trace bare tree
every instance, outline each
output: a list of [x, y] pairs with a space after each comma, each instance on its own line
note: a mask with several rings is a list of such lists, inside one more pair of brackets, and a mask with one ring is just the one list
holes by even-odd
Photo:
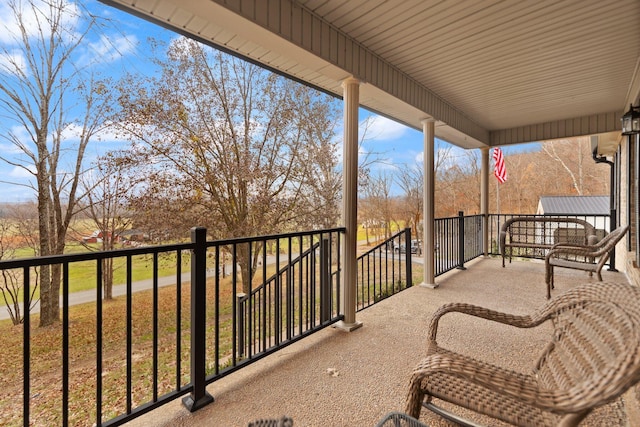
[[[546, 141], [541, 144], [542, 151], [557, 167], [555, 170], [555, 179], [561, 182], [568, 182], [573, 194], [582, 195], [586, 194], [596, 188], [601, 187], [600, 192], [605, 192], [607, 187], [607, 179], [602, 179], [606, 174], [606, 169], [592, 159], [592, 155], [590, 139], [586, 137], [577, 138], [573, 141], [563, 140]], [[544, 168], [545, 163], [543, 161], [540, 166]], [[550, 168], [547, 162], [545, 169]]]
[[466, 150], [454, 157], [450, 151], [442, 155], [443, 159], [439, 164], [436, 173], [435, 193], [436, 191], [435, 210], [437, 216], [448, 217], [456, 215], [458, 211], [473, 212], [479, 210], [479, 194], [480, 166], [476, 150]]
[[[139, 165], [139, 173], [144, 174], [147, 184], [136, 200], [137, 204], [164, 203], [184, 212], [179, 218], [198, 218], [200, 224], [208, 227], [211, 235], [217, 239], [266, 234], [284, 231], [308, 218], [317, 218], [318, 209], [309, 177], [327, 174], [335, 163], [333, 136], [333, 126], [337, 121], [337, 112], [329, 98], [309, 88], [267, 72], [258, 67], [205, 47], [189, 39], [177, 39], [170, 44], [166, 58], [159, 59], [160, 77], [142, 81], [134, 77], [122, 82], [120, 101], [123, 111], [122, 128], [136, 143], [129, 156]], [[237, 251], [244, 289], [248, 291], [262, 248], [260, 244], [238, 246]], [[329, 190], [321, 203], [328, 209], [332, 209], [335, 178], [328, 178], [325, 182]], [[318, 165], [329, 162], [323, 172], [318, 172]]]
[[536, 206], [540, 195], [545, 193], [544, 181], [538, 172], [536, 165], [536, 157], [544, 157], [538, 153], [520, 153], [516, 155], [511, 155], [505, 160], [506, 166], [509, 172], [508, 180], [505, 184], [501, 184], [495, 179], [492, 180], [496, 183], [492, 186], [492, 190], [500, 186], [501, 205], [510, 207], [508, 212], [520, 214], [521, 213], [530, 213], [535, 212]]
[[[580, 143], [571, 146], [571, 156], [569, 159], [562, 148], [566, 148], [567, 144], [564, 141], [564, 147], [560, 146], [563, 142], [553, 141], [548, 141], [542, 145], [542, 151], [548, 155], [554, 162], [557, 162], [566, 173], [576, 194], [581, 195], [583, 194], [584, 182], [583, 159], [584, 157], [581, 152], [584, 148], [584, 144]], [[576, 147], [578, 151], [578, 155], [576, 157], [575, 153]]]
[[20, 248], [28, 248], [32, 256], [39, 256], [40, 253], [38, 231], [38, 223], [37, 204], [33, 202], [27, 202], [13, 205], [8, 211], [9, 217], [13, 220], [14, 233], [18, 240]]
[[416, 163], [410, 166], [408, 165], [398, 168], [395, 177], [397, 182], [404, 194], [403, 198], [404, 202], [402, 205], [403, 214], [407, 220], [406, 223], [410, 225], [416, 233], [415, 235], [417, 239], [422, 240], [423, 236], [423, 232], [422, 227], [419, 227], [421, 218], [423, 213], [424, 199], [423, 191], [424, 175], [424, 167], [422, 163]]
[[[98, 158], [91, 173], [85, 174], [82, 184], [86, 195], [83, 201], [79, 202], [79, 206], [91, 219], [95, 229], [99, 231], [98, 248], [103, 251], [115, 249], [116, 243], [122, 239], [124, 231], [130, 226], [132, 220], [126, 213], [127, 198], [131, 187], [131, 181], [127, 174], [128, 165], [112, 153], [108, 153]], [[104, 258], [102, 262], [102, 274], [103, 298], [109, 300], [113, 298], [113, 289], [114, 269], [113, 258]], [[87, 242], [81, 241], [84, 246], [90, 249], [95, 248]]]
[[392, 233], [392, 224], [394, 217], [394, 209], [393, 197], [391, 193], [393, 181], [393, 175], [383, 172], [376, 175], [370, 175], [367, 181], [364, 189], [365, 199], [363, 213], [367, 217], [361, 216], [365, 223], [378, 225], [382, 224], [385, 238], [389, 238]]
[[[67, 231], [77, 200], [77, 191], [87, 145], [100, 126], [104, 105], [99, 101], [106, 88], [86, 70], [78, 67], [73, 56], [94, 26], [95, 17], [87, 17], [82, 28], [77, 23], [84, 17], [77, 5], [63, 0], [50, 0], [46, 2], [9, 0], [7, 5], [12, 14], [5, 22], [4, 28], [0, 29], [10, 35], [12, 40], [0, 47], [0, 95], [0, 110], [8, 130], [1, 134], [20, 152], [20, 156], [0, 155], [0, 159], [31, 175], [34, 179], [27, 186], [37, 193], [39, 252], [42, 256], [63, 253]], [[40, 297], [41, 309], [40, 326], [48, 326], [59, 319], [60, 266], [43, 266], [41, 270]], [[73, 112], [80, 112], [78, 121], [68, 115]]]
[[[35, 302], [34, 298], [37, 288], [37, 275], [35, 284], [30, 288], [30, 292], [24, 296], [23, 279], [21, 272], [16, 270], [2, 270], [0, 277], [0, 291], [12, 322], [15, 325], [22, 323], [24, 319], [24, 314], [21, 310], [22, 304], [22, 298], [28, 298], [28, 304], [31, 308]], [[23, 244], [17, 224], [15, 220], [7, 218], [0, 218], [0, 260], [3, 260], [15, 258], [15, 251]]]

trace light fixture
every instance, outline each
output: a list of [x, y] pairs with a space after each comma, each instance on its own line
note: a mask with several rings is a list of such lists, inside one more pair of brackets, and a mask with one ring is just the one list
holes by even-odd
[[630, 109], [623, 115], [621, 119], [622, 125], [622, 135], [634, 135], [640, 133], [640, 106], [635, 107], [630, 103]]

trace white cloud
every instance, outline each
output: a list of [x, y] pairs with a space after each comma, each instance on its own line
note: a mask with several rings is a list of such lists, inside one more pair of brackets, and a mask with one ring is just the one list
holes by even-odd
[[113, 62], [129, 54], [135, 53], [138, 42], [136, 35], [124, 35], [116, 36], [103, 34], [97, 41], [89, 43], [85, 52], [79, 62], [83, 64], [87, 64], [96, 62], [103, 63]]
[[[18, 11], [21, 15], [21, 22], [25, 32], [28, 37], [47, 37], [51, 34], [51, 30], [50, 22], [52, 22], [51, 16], [58, 13], [57, 5], [61, 7], [63, 11], [60, 23], [60, 28], [65, 32], [66, 37], [74, 33], [80, 14], [78, 6], [74, 3], [64, 0], [60, 0], [60, 4], [49, 6], [49, 2], [16, 2]], [[16, 43], [21, 33], [20, 26], [15, 13], [7, 2], [3, 1], [0, 5], [0, 42], [10, 45]]]
[[[130, 142], [122, 136], [122, 132], [116, 133], [116, 126], [105, 126], [92, 135], [91, 139], [95, 141], [107, 142], [124, 143]], [[71, 123], [62, 130], [61, 137], [63, 141], [79, 141], [83, 131], [82, 127], [75, 123]]]
[[4, 144], [0, 144], [0, 153], [5, 156], [10, 155], [18, 154], [23, 153], [21, 149], [15, 145], [10, 143], [2, 143]]
[[399, 123], [381, 116], [372, 115], [367, 119], [360, 122], [359, 133], [361, 135], [365, 134], [365, 138], [368, 140], [387, 141], [392, 141], [402, 138], [408, 132], [409, 128]]
[[61, 140], [66, 141], [73, 140], [71, 141], [79, 140], [82, 133], [82, 127], [74, 123], [71, 123], [64, 128], [61, 132]]
[[9, 172], [9, 176], [12, 178], [31, 178], [34, 176], [35, 172], [35, 166], [33, 165], [28, 165], [24, 167], [25, 168], [16, 166]]

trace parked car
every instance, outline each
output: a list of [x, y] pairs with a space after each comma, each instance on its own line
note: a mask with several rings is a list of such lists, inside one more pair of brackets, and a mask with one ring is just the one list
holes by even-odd
[[412, 240], [411, 243], [411, 253], [414, 254], [421, 255], [422, 253], [421, 241], [419, 240]]
[[[421, 255], [422, 253], [421, 242], [418, 240], [412, 240], [411, 243], [410, 250], [412, 254], [414, 254]], [[404, 243], [400, 244], [396, 244], [394, 248], [394, 251], [398, 253], [406, 253], [406, 245], [407, 244]]]

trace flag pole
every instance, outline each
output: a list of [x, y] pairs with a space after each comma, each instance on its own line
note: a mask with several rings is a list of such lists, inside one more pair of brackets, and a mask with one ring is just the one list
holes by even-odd
[[498, 180], [496, 178], [496, 199], [497, 213], [499, 216], [500, 212], [500, 205], [499, 190], [500, 184]]

